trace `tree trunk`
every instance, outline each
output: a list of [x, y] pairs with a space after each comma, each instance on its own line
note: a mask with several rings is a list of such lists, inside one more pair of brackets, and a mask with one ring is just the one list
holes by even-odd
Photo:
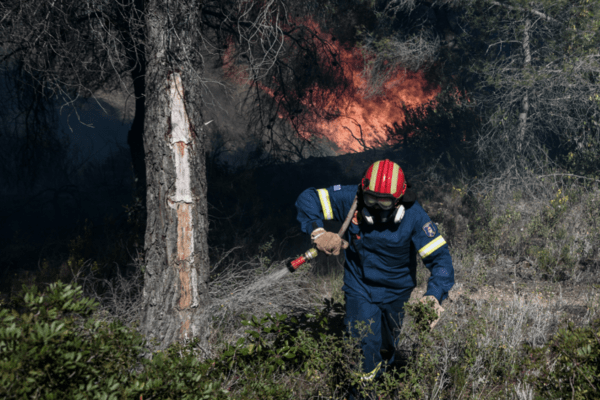
[[182, 53], [194, 43], [182, 43], [188, 33], [175, 30], [168, 22], [191, 18], [195, 15], [173, 15], [173, 9], [167, 9], [160, 0], [152, 0], [147, 3], [146, 24], [147, 43], [146, 52], [147, 59], [144, 144], [147, 185], [147, 224], [145, 238], [145, 264], [142, 329], [149, 339], [154, 338], [162, 349], [174, 341], [193, 337], [205, 338], [206, 326], [201, 319], [208, 300], [207, 283], [209, 268], [207, 238], [208, 231], [205, 162], [205, 137], [202, 128], [200, 85], [198, 71], [192, 69], [188, 54]]
[[[519, 116], [519, 126], [518, 149], [519, 155], [523, 149], [527, 127], [527, 122], [529, 107], [529, 102], [528, 93], [526, 92], [521, 102], [521, 110]], [[524, 69], [528, 70], [531, 63], [530, 36], [531, 22], [530, 18], [526, 18], [525, 22], [523, 43], [524, 57]]]

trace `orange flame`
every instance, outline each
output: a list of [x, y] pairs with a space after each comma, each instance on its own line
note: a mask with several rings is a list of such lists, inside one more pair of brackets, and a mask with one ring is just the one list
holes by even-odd
[[[334, 41], [330, 35], [322, 33], [317, 25], [309, 21], [307, 24], [321, 35], [334, 44], [338, 52], [349, 86], [341, 98], [336, 98], [334, 93], [321, 97], [330, 99], [329, 103], [321, 106], [322, 110], [313, 110], [316, 114], [334, 116], [336, 118], [314, 118], [314, 126], [304, 128], [299, 132], [305, 137], [322, 134], [339, 147], [342, 153], [363, 151], [367, 148], [375, 147], [387, 141], [387, 128], [396, 123], [401, 124], [404, 120], [403, 107], [416, 107], [434, 100], [440, 89], [438, 85], [433, 85], [426, 80], [421, 72], [416, 73], [402, 70], [396, 70], [384, 84], [380, 95], [371, 97], [367, 96], [368, 82], [363, 73], [365, 63], [365, 59], [358, 48], [347, 48]], [[313, 92], [327, 90], [314, 87]], [[308, 104], [307, 100], [302, 103]]]
[[[348, 48], [339, 43], [332, 35], [322, 32], [318, 24], [311, 20], [304, 20], [303, 25], [313, 30], [336, 50], [348, 86], [341, 97], [332, 90], [314, 85], [306, 91], [306, 96], [299, 100], [303, 107], [303, 122], [292, 122], [293, 117], [280, 110], [279, 117], [288, 119], [304, 139], [323, 136], [338, 146], [337, 153], [359, 152], [388, 142], [387, 135], [388, 130], [394, 123], [401, 124], [405, 120], [403, 107], [414, 108], [432, 101], [440, 91], [440, 87], [427, 81], [421, 72], [413, 72], [397, 69], [383, 85], [380, 96], [368, 96], [367, 91], [369, 83], [363, 73], [366, 60], [359, 48]], [[281, 96], [267, 86], [258, 83], [258, 87], [277, 101], [281, 101]], [[238, 79], [245, 74], [240, 75], [238, 70]]]

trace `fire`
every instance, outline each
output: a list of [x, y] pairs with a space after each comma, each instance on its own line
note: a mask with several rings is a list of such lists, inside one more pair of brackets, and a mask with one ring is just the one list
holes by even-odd
[[[347, 87], [343, 90], [321, 87], [316, 84], [306, 90], [304, 96], [298, 100], [302, 105], [302, 118], [284, 111], [279, 111], [279, 118], [286, 118], [303, 138], [325, 137], [336, 145], [338, 153], [360, 152], [387, 142], [387, 130], [395, 123], [400, 124], [405, 120], [403, 107], [413, 108], [433, 101], [440, 91], [440, 87], [427, 81], [421, 72], [413, 72], [402, 70], [395, 71], [383, 85], [380, 96], [368, 96], [368, 82], [364, 75], [365, 59], [359, 48], [348, 48], [334, 39], [331, 34], [323, 33], [318, 25], [310, 20], [305, 20], [303, 24], [318, 34], [337, 53]], [[284, 101], [277, 91], [259, 83], [260, 88], [280, 103]]]
[[[326, 108], [327, 114], [339, 114], [337, 118], [329, 120], [321, 119], [315, 122], [315, 130], [319, 131], [338, 146], [342, 152], [357, 152], [386, 142], [387, 132], [387, 127], [392, 126], [394, 122], [401, 124], [404, 120], [403, 107], [415, 107], [433, 100], [439, 91], [438, 87], [432, 88], [421, 73], [398, 71], [384, 85], [382, 94], [376, 97], [367, 97], [366, 92], [368, 83], [362, 73], [364, 60], [356, 49], [350, 50], [341, 48], [340, 52], [347, 71], [350, 87], [342, 98], [333, 100]], [[357, 139], [363, 140], [362, 144]]]
[[[365, 58], [358, 47], [348, 48], [339, 43], [330, 35], [322, 32], [317, 24], [311, 20], [305, 20], [304, 24], [324, 38], [337, 52], [348, 86], [340, 96], [328, 89], [315, 85], [307, 91], [308, 95], [300, 100], [308, 114], [303, 124], [297, 124], [296, 129], [305, 138], [324, 136], [339, 147], [340, 153], [357, 152], [377, 146], [387, 141], [387, 131], [394, 123], [401, 124], [404, 120], [403, 107], [416, 107], [434, 100], [440, 90], [438, 86], [430, 84], [420, 72], [416, 73], [402, 70], [395, 71], [385, 83], [379, 96], [368, 96], [368, 82], [364, 75]], [[316, 97], [321, 101], [313, 101]]]

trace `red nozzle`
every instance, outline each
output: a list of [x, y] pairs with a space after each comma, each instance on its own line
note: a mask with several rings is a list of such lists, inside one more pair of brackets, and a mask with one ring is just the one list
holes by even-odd
[[316, 248], [312, 248], [307, 251], [307, 252], [300, 256], [296, 259], [291, 261], [288, 267], [291, 272], [293, 272], [302, 265], [308, 261], [314, 258], [318, 255], [318, 252]]

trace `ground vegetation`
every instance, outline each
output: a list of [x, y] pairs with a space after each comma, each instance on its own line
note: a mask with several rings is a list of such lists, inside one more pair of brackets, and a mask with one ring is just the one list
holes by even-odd
[[[456, 284], [444, 306], [446, 311], [434, 331], [427, 330], [427, 311], [417, 301], [425, 290], [428, 272], [420, 266], [413, 302], [408, 311], [397, 352], [399, 360], [381, 379], [360, 389], [367, 395], [393, 399], [436, 398], [485, 398], [532, 399], [538, 396], [572, 396], [592, 399], [597, 380], [597, 322], [600, 310], [597, 244], [600, 240], [599, 222], [594, 211], [598, 206], [598, 187], [568, 181], [552, 196], [536, 204], [515, 193], [511, 207], [490, 198], [478, 197], [461, 184], [443, 185], [434, 171], [414, 183], [419, 189], [419, 199], [450, 244], [456, 272]], [[161, 352], [152, 352], [136, 332], [143, 279], [143, 262], [132, 262], [130, 275], [107, 278], [94, 269], [94, 261], [85, 262], [69, 288], [60, 284], [44, 289], [41, 277], [30, 276], [29, 283], [38, 282], [39, 290], [26, 286], [3, 303], [3, 347], [0, 351], [7, 371], [11, 371], [3, 385], [10, 398], [26, 389], [17, 378], [28, 371], [41, 371], [43, 364], [34, 360], [15, 370], [10, 362], [51, 339], [54, 355], [44, 358], [70, 365], [63, 357], [88, 357], [96, 351], [98, 366], [108, 363], [115, 367], [96, 377], [94, 387], [58, 386], [42, 374], [33, 373], [41, 393], [105, 393], [121, 398], [142, 394], [144, 398], [174, 395], [195, 398], [323, 398], [344, 399], [357, 381], [354, 372], [361, 360], [355, 346], [343, 333], [342, 260], [321, 257], [296, 273], [272, 279], [274, 273], [285, 269], [285, 259], [278, 258], [283, 245], [276, 240], [267, 240], [255, 251], [251, 242], [226, 251], [214, 249], [209, 292], [212, 300], [209, 346], [196, 340], [175, 345]], [[90, 348], [72, 348], [78, 336], [104, 338], [105, 350], [93, 341], [85, 341]], [[91, 369], [81, 372], [81, 380], [101, 370]], [[73, 310], [67, 306], [55, 315], [72, 296]], [[38, 314], [38, 302], [49, 312]]]

